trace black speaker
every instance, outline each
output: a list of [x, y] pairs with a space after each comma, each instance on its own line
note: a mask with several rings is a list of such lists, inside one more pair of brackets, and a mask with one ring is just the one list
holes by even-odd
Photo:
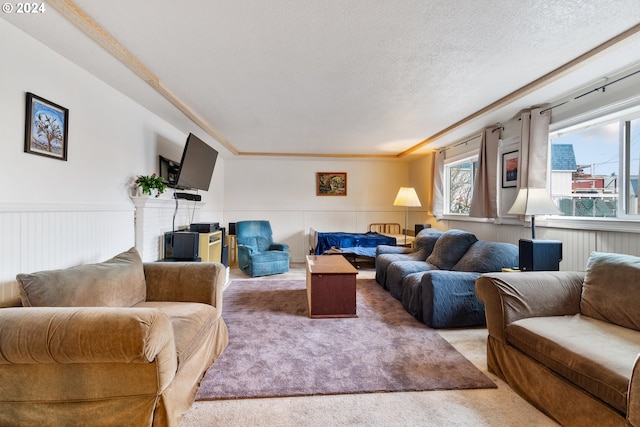
[[431, 228], [431, 225], [429, 224], [415, 224], [414, 227], [414, 235], [417, 236], [419, 232], [426, 228]]
[[235, 223], [230, 222], [229, 225], [229, 234], [232, 235], [236, 235], [236, 223], [234, 222]]
[[226, 267], [228, 267], [228, 248], [230, 248], [226, 245], [225, 244], [222, 248], [221, 259], [221, 263]]
[[555, 240], [521, 239], [519, 241], [519, 267], [521, 271], [559, 271], [559, 264], [562, 259], [562, 242]]
[[199, 237], [199, 233], [195, 232], [167, 232], [164, 236], [164, 248], [165, 258], [170, 259], [190, 261], [198, 258]]

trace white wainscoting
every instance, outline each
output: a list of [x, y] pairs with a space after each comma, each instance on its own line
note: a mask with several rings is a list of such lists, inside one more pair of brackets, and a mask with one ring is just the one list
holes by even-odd
[[16, 274], [51, 269], [64, 268], [85, 263], [100, 262], [134, 246], [134, 208], [132, 204], [117, 205], [47, 204], [0, 204], [0, 300], [18, 296], [15, 278]]

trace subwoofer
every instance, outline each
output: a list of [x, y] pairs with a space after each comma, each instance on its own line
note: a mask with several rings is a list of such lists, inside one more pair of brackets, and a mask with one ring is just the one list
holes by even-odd
[[519, 267], [521, 271], [559, 271], [559, 264], [562, 259], [562, 242], [555, 240], [521, 239], [519, 241]]

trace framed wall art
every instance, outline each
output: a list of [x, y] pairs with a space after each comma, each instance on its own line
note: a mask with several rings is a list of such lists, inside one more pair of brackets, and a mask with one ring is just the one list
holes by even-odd
[[347, 196], [347, 173], [343, 172], [317, 172], [316, 177], [316, 192], [317, 196]]
[[502, 188], [516, 187], [518, 182], [519, 157], [519, 153], [517, 150], [502, 154]]
[[28, 153], [50, 157], [61, 160], [66, 161], [67, 157], [68, 124], [69, 110], [52, 102], [31, 93], [27, 93], [26, 104], [26, 113], [25, 136], [24, 151]]

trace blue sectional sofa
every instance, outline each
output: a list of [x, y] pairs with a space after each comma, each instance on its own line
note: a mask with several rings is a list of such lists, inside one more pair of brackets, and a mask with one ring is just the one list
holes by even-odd
[[446, 328], [485, 325], [484, 307], [475, 294], [475, 281], [483, 273], [499, 271], [505, 267], [513, 267], [518, 265], [518, 247], [514, 244], [479, 240], [471, 233], [460, 230], [449, 230], [443, 233], [432, 229], [425, 229], [418, 234], [413, 250], [400, 251], [394, 247], [378, 246], [376, 258], [376, 281], [391, 293], [393, 297], [401, 301], [404, 308], [417, 319], [433, 328]]

